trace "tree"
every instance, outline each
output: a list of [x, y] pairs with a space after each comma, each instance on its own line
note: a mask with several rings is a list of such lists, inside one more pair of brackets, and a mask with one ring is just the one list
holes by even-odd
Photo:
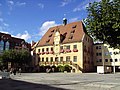
[[120, 49], [120, 0], [103, 0], [99, 2], [90, 3], [89, 6], [90, 7], [87, 7], [88, 12], [88, 16], [87, 17], [84, 21], [85, 24], [87, 29], [88, 34], [89, 34], [96, 40], [103, 41], [104, 44], [105, 42], [109, 44], [110, 44], [111, 47], [118, 48]]
[[8, 50], [4, 51], [2, 55], [1, 56], [2, 62], [5, 63], [10, 62], [14, 64], [18, 64], [16, 65], [21, 66], [24, 64], [29, 64], [31, 61], [32, 60], [30, 52], [26, 50], [17, 50], [13, 49], [15, 50]]

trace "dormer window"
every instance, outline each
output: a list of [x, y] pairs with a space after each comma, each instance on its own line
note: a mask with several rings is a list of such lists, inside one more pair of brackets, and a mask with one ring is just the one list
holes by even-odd
[[69, 39], [72, 39], [73, 37], [73, 35], [70, 35]]
[[53, 32], [54, 32], [54, 30], [50, 31]]
[[73, 25], [75, 26], [72, 26], [72, 28], [76, 28], [77, 25]]
[[47, 43], [51, 40], [49, 39], [45, 42]]
[[48, 36], [51, 37], [53, 35], [51, 34]]
[[71, 33], [72, 34], [76, 31], [74, 30], [72, 30]]

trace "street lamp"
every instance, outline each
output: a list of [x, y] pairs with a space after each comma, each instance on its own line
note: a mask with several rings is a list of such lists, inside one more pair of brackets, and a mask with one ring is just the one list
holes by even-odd
[[103, 42], [102, 49], [102, 57], [103, 69], [103, 73], [105, 73], [105, 68], [104, 70], [105, 65], [104, 58], [104, 44]]
[[114, 65], [113, 70], [115, 75], [115, 55], [119, 53], [115, 52], [114, 53]]

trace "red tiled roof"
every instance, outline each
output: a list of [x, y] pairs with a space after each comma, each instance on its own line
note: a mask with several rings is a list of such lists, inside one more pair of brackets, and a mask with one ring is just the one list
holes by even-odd
[[83, 29], [84, 27], [82, 21], [77, 21], [79, 22], [75, 22], [64, 25], [66, 26], [63, 25], [57, 26], [50, 28], [49, 29], [44, 35], [38, 43], [37, 46], [52, 45], [53, 45], [54, 39], [54, 35], [56, 30], [59, 30], [61, 39], [63, 39], [61, 41], [62, 45], [64, 43], [79, 42], [82, 41], [82, 38], [85, 33]]

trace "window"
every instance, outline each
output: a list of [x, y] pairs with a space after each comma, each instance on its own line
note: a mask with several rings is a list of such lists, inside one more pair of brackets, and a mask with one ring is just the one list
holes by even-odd
[[108, 62], [108, 59], [105, 59], [105, 62]]
[[73, 35], [70, 35], [69, 38], [70, 41], [73, 37]]
[[101, 46], [99, 46], [99, 49], [101, 49]]
[[50, 60], [50, 62], [53, 62], [53, 57], [51, 57]]
[[72, 28], [76, 28], [77, 25], [73, 25], [75, 26], [72, 26]]
[[113, 59], [110, 59], [110, 62], [113, 62]]
[[77, 56], [74, 56], [73, 58], [73, 62], [77, 62]]
[[42, 62], [44, 62], [44, 58], [42, 58]]
[[49, 51], [49, 48], [46, 48], [46, 51]]
[[57, 62], [58, 61], [58, 57], [55, 57], [55, 61]]
[[103, 54], [101, 53], [96, 53], [96, 56], [101, 56]]
[[97, 62], [102, 62], [102, 59], [98, 59]]
[[73, 45], [73, 49], [77, 49], [77, 45]]
[[109, 52], [110, 55], [112, 55], [112, 52]]
[[45, 43], [47, 43], [51, 40], [49, 39], [45, 41], [47, 42]]
[[109, 52], [105, 52], [105, 56], [109, 55]]
[[102, 62], [102, 59], [99, 59], [99, 62]]
[[96, 46], [96, 49], [101, 49], [101, 46]]
[[48, 36], [51, 37], [53, 35], [51, 34]]
[[2, 39], [0, 42], [0, 51], [3, 51], [4, 49], [4, 41]]
[[70, 60], [70, 56], [67, 56], [66, 58], [66, 62], [69, 62]]
[[96, 46], [96, 49], [98, 49], [98, 46]]
[[9, 50], [9, 45], [10, 45], [8, 41], [6, 43], [5, 50]]
[[50, 31], [53, 32], [54, 32], [54, 30]]
[[42, 52], [44, 52], [44, 48], [42, 48]]
[[72, 34], [76, 31], [74, 30], [72, 30], [71, 33]]
[[63, 48], [63, 46], [60, 46], [60, 50], [64, 49]]
[[46, 57], [46, 62], [48, 62], [48, 57]]
[[51, 51], [53, 51], [53, 48], [51, 46]]
[[40, 49], [38, 49], [38, 52], [40, 52]]
[[115, 59], [115, 63], [116, 62], [119, 60]]
[[63, 61], [63, 57], [60, 57], [60, 61], [62, 62]]
[[70, 49], [70, 45], [68, 45], [67, 44], [66, 49]]

